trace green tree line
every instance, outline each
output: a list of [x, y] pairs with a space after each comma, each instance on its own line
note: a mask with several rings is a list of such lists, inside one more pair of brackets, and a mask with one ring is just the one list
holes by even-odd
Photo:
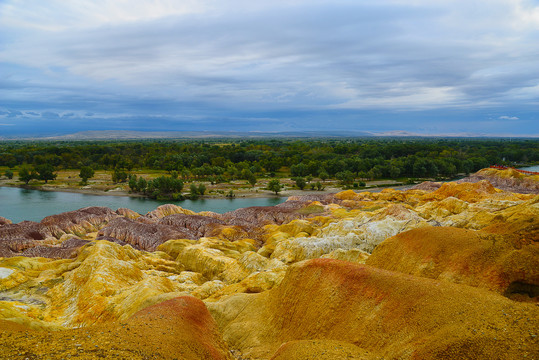
[[[480, 139], [364, 139], [316, 139], [308, 140], [286, 139], [236, 140], [227, 139], [204, 141], [193, 140], [139, 141], [102, 141], [98, 142], [76, 141], [69, 142], [21, 141], [5, 141], [0, 144], [0, 166], [28, 169], [29, 174], [50, 181], [50, 165], [56, 170], [67, 169], [85, 169], [84, 176], [90, 173], [88, 169], [113, 171], [114, 182], [126, 181], [130, 171], [134, 169], [166, 170], [183, 181], [210, 181], [214, 183], [240, 179], [245, 179], [254, 186], [257, 176], [290, 176], [294, 178], [315, 177], [324, 180], [338, 178], [344, 185], [357, 179], [398, 178], [452, 177], [459, 173], [466, 174], [494, 164], [539, 163], [539, 144], [538, 140]], [[46, 164], [49, 168], [38, 170]], [[303, 185], [300, 179], [298, 186]]]

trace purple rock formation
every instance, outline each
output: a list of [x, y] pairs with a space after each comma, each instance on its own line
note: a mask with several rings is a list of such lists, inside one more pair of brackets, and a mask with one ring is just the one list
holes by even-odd
[[195, 239], [194, 233], [177, 229], [171, 226], [163, 224], [148, 224], [142, 223], [132, 220], [119, 217], [114, 219], [98, 232], [99, 237], [105, 236], [117, 239], [123, 241], [136, 247], [148, 251], [155, 251], [159, 245], [171, 239]]
[[42, 257], [56, 259], [66, 259], [73, 258], [77, 256], [81, 247], [90, 242], [89, 241], [76, 238], [70, 238], [58, 246], [47, 246], [39, 245], [25, 250], [19, 254], [20, 256], [33, 257]]
[[247, 225], [259, 227], [269, 224], [277, 224], [279, 225], [304, 216], [296, 212], [297, 209], [293, 206], [289, 208], [285, 206], [256, 206], [252, 207], [243, 208], [228, 212], [222, 215], [222, 219], [229, 225], [236, 225], [243, 226]]
[[165, 217], [159, 220], [159, 224], [169, 225], [175, 229], [192, 233], [194, 238], [198, 239], [201, 237], [205, 237], [214, 236], [223, 225], [227, 225], [225, 221], [215, 218], [197, 215], [174, 214]]
[[175, 214], [162, 217], [164, 213], [169, 213], [178, 209], [164, 205], [143, 217], [128, 209], [120, 209], [115, 212], [105, 207], [89, 207], [46, 217], [40, 223], [25, 221], [18, 224], [9, 224], [7, 220], [0, 218], [0, 256], [36, 256], [54, 258], [69, 258], [77, 255], [79, 248], [88, 242], [74, 237], [59, 245], [52, 245], [42, 242], [48, 238], [59, 239], [63, 234], [70, 233], [78, 235], [90, 232], [98, 231], [97, 240], [107, 240], [123, 245], [128, 244], [139, 250], [155, 251], [160, 244], [172, 239], [188, 239], [197, 240], [202, 237], [218, 236], [225, 227], [236, 226], [237, 234], [257, 240], [262, 239], [264, 234], [263, 226], [269, 224], [281, 224], [308, 216], [298, 211], [314, 201], [325, 203], [336, 202], [334, 195], [313, 195], [302, 197], [294, 197], [277, 206], [243, 208], [223, 214], [192, 215]]
[[52, 225], [56, 226], [66, 233], [68, 233], [80, 226], [81, 226], [86, 230], [93, 230], [96, 228], [100, 228], [107, 224], [110, 220], [119, 216], [109, 208], [105, 207], [88, 207], [77, 210], [63, 213], [56, 215], [46, 216], [41, 222], [41, 224], [48, 225]]
[[425, 181], [423, 182], [412, 187], [411, 186], [411, 190], [417, 190], [434, 191], [438, 189], [442, 186], [442, 183], [440, 182]]
[[499, 189], [507, 191], [516, 193], [529, 194], [539, 194], [539, 183], [530, 179], [524, 178], [508, 177], [494, 176], [490, 176], [484, 175], [480, 173], [476, 173], [457, 181], [457, 183], [461, 183], [466, 182], [475, 183], [480, 181], [485, 180], [489, 181], [491, 185]]
[[293, 206], [297, 206], [301, 204], [301, 207], [305, 206], [314, 201], [317, 201], [324, 205], [331, 204], [329, 203], [334, 203], [339, 200], [335, 196], [335, 194], [309, 194], [311, 195], [294, 196], [290, 196], [287, 201], [276, 206], [283, 207], [288, 207], [292, 204], [296, 204]]
[[119, 215], [127, 218], [134, 219], [140, 217], [141, 215], [134, 211], [130, 209], [126, 208], [120, 208], [115, 212]]
[[128, 245], [138, 250], [142, 250], [142, 249], [135, 245], [131, 244], [128, 243], [110, 236], [98, 236], [97, 235], [96, 240], [104, 240], [118, 244], [122, 246]]
[[[109, 208], [103, 207], [88, 207], [77, 210], [45, 217], [40, 223], [28, 221], [24, 221], [17, 224], [7, 224], [0, 226], [0, 256], [4, 257], [17, 256], [36, 256], [58, 258], [70, 257], [74, 248], [82, 246], [80, 241], [77, 246], [72, 242], [68, 243], [70, 248], [61, 251], [55, 248], [42, 243], [42, 241], [48, 238], [59, 238], [66, 233], [84, 231], [82, 232], [94, 231], [98, 228], [105, 226], [108, 221], [119, 216]], [[35, 247], [39, 247], [36, 250], [30, 250]]]
[[11, 224], [3, 225], [0, 229], [0, 241], [10, 241], [18, 239], [31, 240], [42, 240], [53, 235], [58, 230], [53, 226], [47, 226], [40, 223], [29, 221], [24, 221], [17, 224]]

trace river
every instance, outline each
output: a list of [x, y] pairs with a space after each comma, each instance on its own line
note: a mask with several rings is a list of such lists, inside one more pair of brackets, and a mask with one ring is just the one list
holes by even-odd
[[104, 206], [115, 210], [119, 208], [128, 208], [142, 214], [149, 212], [161, 205], [168, 203], [173, 203], [184, 208], [197, 212], [204, 211], [211, 211], [222, 213], [245, 207], [256, 206], [273, 206], [285, 201], [287, 197], [257, 198], [214, 199], [187, 200], [174, 202], [170, 201], [158, 201], [150, 199], [119, 196], [103, 196], [75, 193], [49, 191], [29, 190], [20, 188], [0, 187], [0, 215], [16, 223], [24, 220], [39, 221], [47, 216], [90, 206]]
[[519, 168], [521, 170], [523, 170], [535, 172], [539, 172], [539, 165], [534, 165], [536, 166], [532, 166]]

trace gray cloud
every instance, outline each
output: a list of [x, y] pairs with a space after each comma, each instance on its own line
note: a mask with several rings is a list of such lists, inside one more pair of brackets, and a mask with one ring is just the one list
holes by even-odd
[[49, 111], [42, 113], [42, 118], [49, 119], [59, 119], [60, 117], [61, 116], [57, 113]]
[[10, 110], [4, 111], [0, 110], [0, 116], [2, 116], [8, 118], [16, 118], [22, 115], [22, 114], [20, 111], [16, 110]]
[[[213, 116], [220, 112], [249, 111], [298, 110], [310, 111], [343, 109], [362, 111], [397, 111], [459, 109], [475, 110], [496, 107], [527, 107], [537, 104], [539, 97], [539, 49], [539, 6], [532, 1], [474, 0], [470, 2], [438, 1], [387, 1], [371, 2], [347, 1], [292, 1], [256, 2], [233, 0], [224, 4], [202, 0], [195, 6], [177, 6], [181, 2], [165, 1], [158, 6], [141, 0], [132, 10], [100, 2], [86, 14], [74, 5], [52, 0], [49, 6], [40, 5], [44, 13], [64, 22], [29, 14], [8, 0], [21, 20], [17, 25], [7, 19], [7, 5], [0, 5], [0, 34], [0, 41], [6, 44], [0, 52], [0, 62], [11, 64], [9, 77], [0, 81], [0, 96], [14, 103], [43, 101], [33, 109], [52, 119], [51, 114], [101, 114], [105, 117], [141, 114], [173, 116], [179, 112], [192, 116]], [[244, 113], [245, 120], [256, 116]], [[99, 5], [108, 11], [99, 13]]]

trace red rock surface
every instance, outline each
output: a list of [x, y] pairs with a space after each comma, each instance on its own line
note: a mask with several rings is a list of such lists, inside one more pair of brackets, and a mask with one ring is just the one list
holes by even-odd
[[178, 297], [147, 308], [137, 313], [124, 323], [67, 330], [55, 331], [33, 330], [19, 324], [0, 320], [0, 359], [64, 359], [68, 358], [89, 359], [166, 359], [199, 360], [224, 360], [231, 359], [228, 349], [223, 341], [215, 323], [202, 301], [192, 297]]

